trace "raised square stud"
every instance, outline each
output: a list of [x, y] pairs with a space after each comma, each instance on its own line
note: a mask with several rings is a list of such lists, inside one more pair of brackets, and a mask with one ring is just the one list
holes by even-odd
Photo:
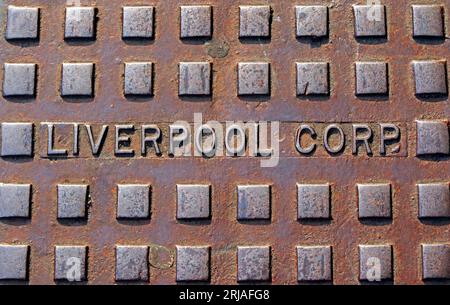
[[238, 214], [237, 216], [238, 220], [270, 220], [271, 216], [271, 187], [268, 185], [248, 185], [244, 186], [237, 186], [238, 198]]
[[206, 219], [210, 218], [210, 185], [177, 185], [177, 219]]
[[200, 246], [196, 247], [192, 246], [177, 246], [176, 267], [176, 281], [209, 281], [210, 277], [210, 246]]
[[18, 156], [24, 156], [31, 157], [33, 153], [33, 123], [1, 123], [1, 157]]
[[148, 250], [148, 246], [116, 246], [116, 270], [115, 277], [116, 281], [148, 281], [149, 277]]
[[7, 20], [6, 31], [6, 39], [37, 39], [39, 35], [39, 8], [31, 7], [21, 7], [9, 5], [8, 8]]
[[94, 63], [64, 63], [62, 67], [61, 96], [93, 96], [94, 92]]
[[28, 265], [29, 247], [26, 245], [12, 245], [0, 244], [0, 280], [27, 280], [28, 276]]
[[31, 184], [8, 184], [0, 183], [0, 218], [30, 218], [31, 188]]
[[4, 66], [3, 92], [3, 96], [35, 96], [36, 71], [36, 64], [14, 63], [5, 63]]
[[240, 38], [257, 37], [269, 38], [271, 34], [270, 32], [271, 22], [271, 6], [240, 6]]
[[358, 192], [359, 218], [390, 218], [392, 214], [391, 199], [391, 184], [357, 184]]
[[256, 62], [252, 63], [238, 63], [238, 95], [270, 95], [270, 64], [262, 62]]
[[296, 63], [297, 71], [297, 95], [325, 95], [329, 94], [329, 67], [328, 63], [314, 62], [308, 63]]
[[332, 252], [330, 246], [297, 246], [298, 272], [298, 282], [309, 281], [332, 281]]
[[132, 62], [128, 63], [125, 63], [124, 90], [124, 95], [152, 95], [153, 83], [152, 85], [153, 71], [153, 64], [150, 62]]
[[422, 244], [422, 263], [423, 273], [422, 277], [424, 280], [443, 279], [450, 279], [450, 244]]
[[88, 185], [62, 184], [57, 185], [58, 203], [58, 210], [57, 212], [58, 218], [86, 218], [86, 206], [88, 198]]
[[446, 95], [448, 91], [447, 82], [446, 60], [432, 60], [430, 61], [413, 61], [413, 66], [415, 82], [415, 93], [418, 95], [439, 94]]
[[78, 38], [88, 38], [90, 39], [95, 38], [95, 7], [66, 7], [65, 28], [65, 39]]
[[154, 30], [154, 7], [150, 6], [132, 6], [130, 7], [123, 7], [123, 38], [153, 38], [154, 34], [153, 32]]
[[355, 35], [357, 38], [366, 37], [386, 37], [386, 14], [384, 5], [353, 5], [355, 20]]
[[181, 6], [181, 14], [180, 37], [183, 38], [206, 37], [210, 37], [212, 34], [212, 27], [211, 23], [212, 17], [212, 6]]
[[55, 263], [54, 278], [55, 280], [75, 282], [85, 281], [87, 278], [86, 274], [87, 266], [87, 246], [55, 246]]
[[419, 218], [450, 217], [450, 189], [448, 183], [431, 183], [427, 184], [417, 184], [418, 191], [419, 213]]
[[388, 64], [384, 62], [358, 62], [355, 64], [356, 70], [356, 95], [364, 95], [381, 94], [385, 95], [388, 94]]
[[360, 275], [359, 277], [361, 281], [379, 282], [385, 280], [393, 280], [392, 263], [392, 245], [359, 245], [360, 263]]
[[416, 121], [417, 135], [417, 145], [416, 152], [417, 156], [422, 155], [441, 154], [448, 155], [450, 147], [449, 144], [449, 132], [448, 125], [447, 121], [442, 121], [436, 120], [434, 121]]
[[239, 282], [244, 281], [270, 281], [271, 277], [271, 246], [239, 246], [237, 252], [238, 268], [238, 272], [237, 279]]
[[298, 219], [330, 219], [330, 184], [297, 184], [298, 204]]
[[118, 196], [117, 219], [126, 218], [133, 219], [131, 218], [144, 219], [150, 217], [150, 185], [118, 185]]
[[443, 37], [445, 33], [444, 32], [444, 22], [443, 7], [440, 5], [412, 5], [413, 15], [413, 37]]
[[179, 95], [211, 95], [211, 64], [207, 62], [181, 62], [179, 65]]
[[296, 6], [296, 33], [297, 37], [323, 37], [328, 36], [328, 8], [325, 6]]

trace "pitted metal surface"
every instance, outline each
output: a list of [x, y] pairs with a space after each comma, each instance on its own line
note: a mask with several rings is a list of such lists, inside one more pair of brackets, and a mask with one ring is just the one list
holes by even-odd
[[[190, 282], [218, 284], [254, 283], [293, 284], [305, 283], [364, 284], [369, 282], [403, 284], [450, 283], [450, 191], [448, 63], [450, 56], [450, 0], [380, 1], [376, 5], [358, 0], [275, 1], [241, 0], [157, 0], [149, 1], [117, 0], [0, 0], [0, 123], [0, 283], [47, 284], [81, 281], [90, 284], [172, 284]], [[176, 141], [191, 134], [190, 155], [178, 156]], [[211, 156], [204, 151], [212, 145], [225, 153]], [[276, 154], [275, 164], [261, 165]], [[198, 114], [201, 118], [203, 133], [198, 133]], [[271, 134], [263, 146], [260, 134]], [[270, 122], [268, 131], [261, 122]], [[206, 149], [195, 155], [199, 146]]]

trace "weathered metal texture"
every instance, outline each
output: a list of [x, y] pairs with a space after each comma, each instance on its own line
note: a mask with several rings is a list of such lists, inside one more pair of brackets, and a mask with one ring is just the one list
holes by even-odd
[[[290, 1], [216, 0], [177, 1], [173, 0], [133, 1], [108, 0], [82, 1], [82, 5], [96, 7], [95, 36], [86, 38], [65, 39], [66, 0], [5, 0], [1, 5], [0, 57], [1, 67], [6, 63], [37, 64], [35, 90], [32, 95], [19, 84], [5, 82], [3, 72], [0, 81], [27, 95], [0, 97], [0, 122], [34, 123], [35, 142], [43, 143], [39, 122], [82, 122], [95, 125], [122, 123], [167, 123], [179, 120], [193, 121], [193, 113], [203, 113], [203, 120], [282, 121], [281, 129], [283, 149], [279, 165], [274, 168], [261, 168], [259, 158], [189, 158], [109, 156], [71, 158], [49, 158], [29, 142], [29, 125], [13, 125], [21, 131], [13, 151], [3, 150], [0, 162], [0, 182], [7, 184], [31, 184], [30, 218], [0, 218], [0, 278], [4, 284], [14, 282], [36, 284], [55, 283], [55, 246], [88, 246], [87, 282], [91, 284], [118, 283], [134, 280], [152, 284], [177, 284], [176, 246], [211, 247], [209, 283], [232, 284], [251, 278], [279, 284], [297, 284], [303, 277], [327, 281], [331, 275], [311, 269], [309, 275], [299, 272], [299, 254], [328, 263], [328, 253], [302, 252], [296, 247], [332, 247], [331, 282], [337, 284], [360, 284], [360, 246], [382, 246], [380, 260], [390, 260], [384, 247], [392, 246], [392, 282], [399, 284], [417, 284], [437, 280], [448, 284], [448, 245], [450, 241], [450, 224], [447, 218], [423, 217], [435, 212], [419, 209], [418, 185], [435, 183], [448, 184], [450, 177], [448, 146], [416, 137], [416, 121], [449, 121], [448, 79], [440, 63], [450, 56], [449, 24], [450, 0], [421, 0], [420, 4], [441, 5], [446, 32], [437, 38], [439, 22], [415, 27], [420, 37], [413, 33], [413, 1], [385, 1], [385, 34], [381, 25], [360, 20], [364, 36], [355, 35], [354, 3], [364, 5], [366, 1], [302, 1], [301, 5], [328, 6], [328, 34], [320, 38], [297, 36], [296, 4]], [[347, 135], [351, 133], [351, 123], [370, 123], [397, 122], [402, 129], [399, 155], [385, 157], [378, 154], [379, 135], [374, 135], [374, 156], [352, 155], [347, 142], [339, 157], [327, 153], [321, 145], [313, 156], [300, 156], [294, 148], [295, 129], [304, 121], [317, 128], [318, 144], [328, 124], [340, 124]], [[177, 220], [177, 184], [211, 185], [211, 217], [198, 220]], [[298, 184], [330, 184], [331, 214], [330, 219], [298, 220]], [[392, 215], [387, 218], [358, 218], [358, 184], [391, 184]], [[237, 221], [238, 203], [237, 186], [270, 185], [270, 219]], [[180, 95], [178, 78], [180, 62], [211, 62], [211, 95]], [[180, 38], [180, 5], [209, 5], [213, 7], [211, 37]], [[329, 94], [318, 95], [298, 94], [296, 62], [329, 63]], [[58, 188], [60, 184], [89, 185], [86, 219], [58, 219]], [[356, 95], [355, 62], [386, 62], [388, 91], [380, 94]], [[118, 185], [148, 185], [149, 211], [142, 214], [145, 218], [117, 218]], [[124, 95], [124, 65], [128, 62], [153, 62], [152, 94], [139, 97]], [[238, 94], [238, 63], [265, 63], [269, 82], [251, 92], [259, 95]], [[260, 37], [240, 37], [240, 6], [270, 5], [269, 38], [265, 27], [257, 27], [249, 33]], [[92, 75], [92, 89], [84, 77], [78, 92], [61, 92], [62, 64], [91, 63], [85, 77]], [[141, 18], [152, 21], [154, 26], [137, 24], [138, 29], [122, 32], [122, 6], [154, 6], [154, 11]], [[7, 5], [40, 8], [26, 13], [29, 19], [22, 27], [7, 22]], [[178, 270], [204, 280], [204, 254], [201, 260]], [[256, 264], [257, 275], [243, 269], [245, 264]], [[438, 126], [422, 125], [432, 134], [440, 133]], [[2, 141], [9, 141], [8, 129], [2, 128]], [[141, 202], [132, 195], [122, 203]], [[238, 253], [239, 246], [258, 250]], [[14, 197], [22, 202], [27, 196], [16, 192]], [[417, 66], [415, 62], [430, 61], [431, 65]], [[65, 143], [66, 137], [59, 137], [57, 143]], [[38, 32], [33, 18], [39, 19]], [[449, 140], [444, 128], [443, 140]], [[6, 213], [23, 213], [14, 209]], [[31, 82], [29, 72], [24, 77]]]
[[185, 281], [198, 281], [207, 282], [210, 278], [210, 246], [203, 247], [195, 246], [177, 246], [176, 258], [176, 272], [177, 274], [176, 279], [181, 282]]
[[60, 281], [66, 281], [70, 280], [71, 272], [71, 268], [74, 263], [70, 261], [78, 258], [79, 262], [79, 269], [77, 270], [79, 273], [77, 276], [79, 281], [85, 281], [87, 278], [87, 265], [88, 251], [86, 246], [70, 246], [67, 245], [63, 246], [55, 246], [55, 255], [54, 276], [55, 280]]

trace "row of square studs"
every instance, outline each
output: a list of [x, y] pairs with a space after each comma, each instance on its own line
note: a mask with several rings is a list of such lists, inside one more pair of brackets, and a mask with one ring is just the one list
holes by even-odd
[[[259, 6], [239, 6], [240, 15], [239, 38], [271, 38], [271, 30], [272, 8], [268, 5]], [[180, 6], [180, 39], [203, 37], [210, 38], [212, 34], [212, 6]], [[355, 31], [355, 37], [387, 37], [386, 9], [384, 5], [354, 5]], [[328, 37], [329, 28], [328, 6], [295, 6], [296, 20], [296, 37]], [[37, 39], [39, 34], [39, 8], [8, 6], [8, 13], [6, 39]], [[440, 5], [413, 5], [413, 37], [439, 37], [444, 38], [445, 34], [444, 17], [444, 8]], [[65, 39], [96, 39], [96, 7], [67, 7], [65, 17]], [[154, 38], [154, 14], [155, 8], [151, 6], [138, 6], [134, 7], [123, 7], [123, 38]]]
[[[297, 184], [297, 219], [331, 219], [331, 186], [327, 184]], [[237, 189], [237, 220], [271, 220], [271, 185], [239, 185]], [[180, 220], [198, 220], [211, 218], [211, 185], [177, 185], [177, 205], [176, 218]], [[122, 184], [117, 186], [117, 205], [116, 218], [121, 219], [150, 219], [151, 186], [144, 184]], [[390, 184], [357, 184], [359, 219], [374, 218], [392, 218], [392, 197]], [[450, 218], [450, 191], [448, 183], [417, 184], [419, 209], [419, 218]], [[87, 208], [91, 203], [87, 185], [57, 185], [57, 218], [62, 219], [87, 219]], [[0, 218], [30, 218], [31, 184], [2, 184], [0, 186]]]
[[[298, 282], [326, 281], [330, 282], [333, 278], [332, 246], [297, 246], [297, 278]], [[211, 280], [211, 246], [176, 246], [176, 282], [197, 281], [207, 282]], [[393, 252], [392, 245], [383, 244], [381, 245], [359, 245], [359, 281], [393, 281]], [[237, 246], [237, 282], [256, 281], [271, 281], [271, 272], [272, 250], [270, 246]], [[117, 245], [115, 249], [115, 281], [149, 281], [149, 246], [123, 245]], [[88, 281], [87, 275], [88, 247], [84, 246], [56, 246], [54, 250], [54, 280], [59, 281]], [[18, 245], [0, 244], [0, 280], [28, 280], [29, 246], [25, 245]], [[422, 280], [450, 279], [450, 244], [422, 244]]]
[[[445, 60], [412, 61], [416, 95], [424, 96], [431, 95], [448, 95], [447, 65]], [[180, 62], [179, 67], [179, 88], [178, 92], [180, 96], [210, 96], [212, 92], [212, 62]], [[31, 63], [4, 63], [3, 96], [8, 97], [32, 97], [36, 95], [37, 72], [37, 64]], [[388, 63], [374, 61], [372, 62], [355, 62], [355, 69], [356, 83], [355, 90], [355, 95], [389, 95], [389, 74]], [[95, 80], [95, 63], [63, 63], [60, 92], [61, 96], [94, 96]], [[330, 95], [330, 81], [329, 64], [325, 62], [307, 62], [305, 63], [296, 63], [296, 92], [298, 96], [307, 95]], [[247, 62], [238, 64], [237, 71], [237, 94], [242, 96], [249, 95], [271, 95], [270, 63], [264, 62]], [[152, 62], [130, 62], [124, 64], [124, 84], [123, 91], [125, 96], [141, 95], [153, 95], [153, 76], [154, 66]]]

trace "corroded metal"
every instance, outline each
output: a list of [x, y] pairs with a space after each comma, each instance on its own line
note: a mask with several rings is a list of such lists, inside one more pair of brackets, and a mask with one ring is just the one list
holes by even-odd
[[[150, 284], [172, 284], [195, 281], [214, 284], [235, 284], [239, 282], [286, 284], [321, 282], [340, 284], [362, 284], [376, 279], [397, 284], [450, 283], [450, 256], [449, 189], [450, 175], [449, 148], [448, 66], [450, 1], [381, 1], [380, 6], [366, 5], [366, 1], [308, 1], [300, 4], [289, 1], [253, 1], [200, 0], [183, 4], [176, 0], [134, 1], [105, 0], [81, 1], [82, 10], [64, 0], [5, 0], [0, 7], [0, 80], [2, 96], [0, 100], [0, 283], [49, 284], [77, 280], [93, 284], [140, 282]], [[170, 137], [177, 137], [173, 130], [195, 130], [194, 114], [201, 113], [203, 122], [216, 121], [226, 136], [264, 134], [260, 127], [241, 131], [237, 122], [279, 121], [279, 160], [275, 167], [261, 167], [261, 160], [268, 150], [244, 146], [244, 157], [231, 156], [227, 139], [215, 134], [225, 152], [222, 156], [176, 156]], [[187, 121], [187, 127], [176, 121]]]

